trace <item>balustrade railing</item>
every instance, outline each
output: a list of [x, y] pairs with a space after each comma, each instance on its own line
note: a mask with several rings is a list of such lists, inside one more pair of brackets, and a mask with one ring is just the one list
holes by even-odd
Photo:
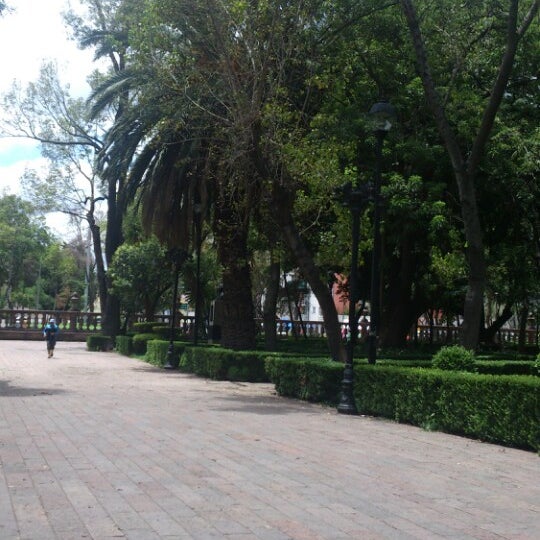
[[42, 330], [45, 325], [50, 318], [54, 317], [58, 325], [62, 331], [75, 332], [95, 332], [100, 330], [101, 314], [93, 312], [48, 310], [27, 310], [29, 309], [14, 310], [4, 309], [0, 311], [0, 330]]
[[[51, 317], [54, 317], [61, 330], [65, 332], [82, 333], [99, 332], [101, 328], [101, 313], [76, 311], [46, 310], [38, 310], [24, 309], [18, 310], [0, 309], [0, 331], [33, 330], [40, 331]], [[450, 344], [459, 343], [461, 328], [456, 326], [418, 325], [408, 336], [409, 341], [420, 343]], [[276, 320], [277, 335], [281, 337], [296, 337], [301, 338], [326, 337], [324, 323], [320, 321], [304, 321]], [[498, 331], [495, 340], [498, 344], [518, 344], [520, 330], [505, 328]], [[191, 335], [194, 328], [194, 316], [178, 315], [176, 319], [176, 326], [184, 335]], [[538, 334], [536, 329], [528, 328], [525, 335], [525, 345], [538, 345]], [[359, 342], [367, 337], [369, 329], [369, 322], [359, 322]], [[347, 338], [349, 328], [348, 323], [341, 322], [340, 326], [343, 339]], [[156, 315], [156, 321], [170, 323], [170, 315]], [[264, 326], [262, 320], [257, 321], [260, 332], [264, 332]], [[142, 316], [135, 320], [145, 320]]]

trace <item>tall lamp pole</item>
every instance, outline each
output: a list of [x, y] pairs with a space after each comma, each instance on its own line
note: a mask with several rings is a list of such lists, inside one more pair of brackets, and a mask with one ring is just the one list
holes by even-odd
[[173, 370], [179, 367], [179, 359], [174, 353], [174, 338], [176, 322], [177, 303], [179, 276], [181, 265], [185, 262], [187, 254], [182, 248], [174, 248], [170, 250], [169, 255], [173, 262], [174, 266], [174, 278], [173, 289], [172, 308], [170, 324], [169, 344], [166, 357], [166, 361], [163, 367], [168, 370]]
[[373, 189], [373, 203], [374, 207], [373, 216], [373, 243], [371, 277], [371, 291], [370, 322], [368, 338], [368, 364], [376, 364], [378, 339], [380, 331], [380, 278], [381, 244], [380, 224], [381, 220], [381, 181], [382, 153], [384, 140], [396, 118], [395, 108], [387, 101], [381, 100], [373, 105], [369, 112], [373, 130], [376, 140], [376, 159]]
[[193, 344], [198, 345], [199, 334], [201, 323], [200, 319], [201, 317], [201, 300], [200, 287], [201, 289], [200, 276], [201, 250], [201, 228], [202, 208], [200, 203], [196, 203], [194, 206], [196, 246], [196, 280], [195, 303], [195, 314], [194, 327]]
[[340, 414], [358, 415], [354, 397], [354, 376], [353, 365], [354, 351], [358, 336], [358, 320], [356, 306], [359, 299], [358, 274], [358, 250], [361, 212], [368, 200], [369, 186], [365, 184], [361, 185], [357, 182], [354, 188], [349, 184], [343, 187], [343, 203], [350, 208], [352, 220], [352, 232], [351, 263], [349, 283], [349, 340], [347, 346], [347, 355], [344, 370], [339, 404], [337, 409]]

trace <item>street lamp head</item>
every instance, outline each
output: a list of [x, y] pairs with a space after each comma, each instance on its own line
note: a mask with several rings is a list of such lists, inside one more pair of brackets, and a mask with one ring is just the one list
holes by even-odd
[[372, 106], [369, 112], [369, 117], [371, 121], [371, 125], [373, 133], [383, 135], [389, 132], [396, 120], [396, 111], [393, 105], [386, 100], [381, 100]]

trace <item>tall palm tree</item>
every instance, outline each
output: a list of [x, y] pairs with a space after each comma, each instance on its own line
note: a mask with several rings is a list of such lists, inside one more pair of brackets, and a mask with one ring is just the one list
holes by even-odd
[[[253, 348], [255, 344], [255, 326], [247, 242], [252, 204], [246, 195], [244, 169], [239, 173], [237, 167], [231, 167], [217, 128], [203, 114], [184, 115], [185, 106], [178, 97], [169, 93], [166, 88], [153, 84], [160, 79], [151, 67], [128, 68], [105, 81], [92, 95], [93, 108], [96, 113], [116, 99], [118, 94], [129, 93], [138, 97], [125, 108], [121, 119], [114, 123], [107, 136], [101, 161], [101, 173], [105, 179], [127, 177], [126, 189], [123, 193], [124, 208], [131, 200], [137, 200], [142, 207], [143, 224], [148, 232], [152, 232], [171, 249], [193, 250], [194, 240], [191, 235], [195, 203], [203, 205], [202, 217], [210, 218], [222, 268], [223, 295], [221, 299], [225, 316], [221, 323], [223, 345], [234, 348]], [[211, 104], [216, 114], [220, 105]]]

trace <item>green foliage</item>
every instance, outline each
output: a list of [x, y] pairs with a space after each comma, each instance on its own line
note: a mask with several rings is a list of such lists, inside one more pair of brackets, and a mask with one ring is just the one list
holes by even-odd
[[170, 326], [165, 322], [145, 321], [143, 322], [138, 322], [133, 324], [133, 328], [136, 333], [151, 333], [156, 328], [167, 328]]
[[540, 371], [533, 360], [525, 361], [479, 361], [477, 357], [475, 367], [475, 371], [480, 374], [501, 375], [527, 375], [540, 376]]
[[116, 350], [121, 354], [126, 356], [130, 356], [133, 352], [133, 337], [125, 335], [117, 335], [115, 339]]
[[[147, 342], [147, 348], [145, 356], [145, 361], [156, 366], [163, 367], [167, 360], [167, 356], [169, 349], [170, 342], [156, 339]], [[186, 342], [179, 342], [175, 341], [173, 344], [173, 354], [175, 358], [179, 358], [182, 354], [186, 346]]]
[[87, 349], [90, 351], [100, 351], [104, 352], [111, 351], [114, 347], [114, 343], [113, 339], [109, 336], [101, 335], [90, 335], [87, 339]]
[[356, 371], [355, 397], [360, 413], [382, 416], [402, 422], [407, 422], [430, 429], [435, 429], [473, 437], [492, 442], [528, 449], [540, 449], [539, 429], [540, 423], [540, 405], [538, 401], [540, 382], [537, 377], [513, 376], [495, 376], [387, 366], [356, 365]]
[[[170, 339], [171, 330], [169, 325], [165, 326], [153, 326], [151, 330], [154, 335], [160, 339]], [[174, 328], [174, 334], [173, 338], [176, 340], [182, 340], [180, 339], [188, 340], [185, 334], [181, 328]]]
[[433, 357], [432, 362], [432, 366], [437, 369], [456, 371], [475, 371], [475, 358], [474, 353], [459, 345], [453, 345], [451, 346], [442, 347]]
[[339, 400], [340, 390], [340, 382], [343, 376], [343, 364], [326, 359], [300, 358], [284, 358], [277, 356], [268, 356], [265, 361], [266, 370], [270, 379], [274, 384], [279, 395], [298, 398], [309, 401], [337, 404]]
[[218, 380], [226, 380], [256, 382], [264, 382], [268, 380], [264, 362], [268, 353], [252, 351], [234, 351], [217, 347], [193, 347], [187, 346], [180, 360], [180, 369], [200, 376]]
[[144, 355], [147, 350], [147, 343], [148, 341], [157, 339], [157, 336], [153, 333], [145, 333], [141, 334], [135, 334], [133, 337], [133, 354], [138, 355]]
[[151, 318], [154, 314], [164, 292], [170, 288], [172, 281], [172, 275], [169, 261], [166, 256], [165, 250], [153, 236], [152, 238], [134, 245], [125, 244], [118, 248], [114, 256], [108, 272], [112, 284], [111, 292], [120, 298], [121, 304], [127, 312], [132, 313], [143, 311], [147, 318]]

